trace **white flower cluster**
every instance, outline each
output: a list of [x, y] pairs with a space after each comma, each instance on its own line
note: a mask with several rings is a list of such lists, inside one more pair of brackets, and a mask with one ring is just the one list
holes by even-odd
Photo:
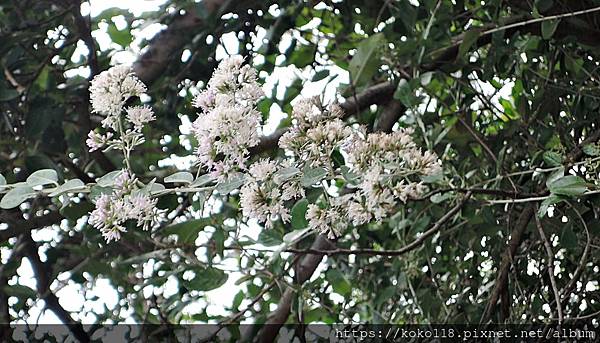
[[147, 194], [135, 187], [137, 179], [126, 170], [122, 170], [115, 180], [114, 185], [114, 191], [109, 194], [101, 194], [95, 201], [96, 208], [90, 213], [89, 223], [94, 227], [100, 231], [107, 242], [119, 240], [123, 232], [126, 232], [125, 223], [129, 220], [135, 221], [138, 227], [142, 227], [145, 231], [159, 222], [160, 212], [156, 209], [157, 199], [153, 199]]
[[256, 70], [247, 65], [243, 65], [243, 58], [236, 56], [222, 61], [211, 77], [207, 89], [201, 92], [194, 100], [193, 105], [203, 111], [193, 123], [192, 131], [198, 142], [197, 152], [199, 163], [220, 180], [226, 179], [232, 172], [245, 169], [249, 149], [259, 143], [259, 131], [261, 123], [261, 115], [256, 109], [256, 103], [263, 96], [263, 92], [257, 81]]
[[[413, 130], [401, 129], [392, 133], [377, 133], [367, 134], [364, 127], [349, 127], [342, 120], [345, 114], [337, 104], [326, 109], [318, 98], [309, 98], [298, 102], [293, 108], [291, 128], [279, 139], [279, 147], [288, 152], [289, 159], [284, 162], [287, 171], [293, 170], [298, 171], [286, 183], [276, 182], [278, 173], [282, 173], [276, 162], [263, 160], [253, 164], [249, 171], [248, 183], [240, 190], [240, 202], [244, 216], [266, 223], [266, 227], [272, 226], [271, 220], [279, 218], [286, 223], [290, 215], [285, 201], [304, 196], [304, 191], [299, 182], [288, 182], [302, 178], [300, 170], [323, 168], [322, 178], [331, 180], [345, 178], [352, 174], [352, 180], [347, 180], [346, 186], [354, 190], [342, 196], [325, 195], [316, 203], [309, 205], [306, 215], [310, 228], [325, 234], [331, 238], [339, 236], [349, 224], [362, 225], [374, 220], [381, 221], [392, 213], [399, 204], [422, 195], [426, 188], [421, 181], [421, 177], [441, 173], [441, 163], [433, 152], [421, 152], [411, 137]], [[335, 165], [332, 156], [336, 151], [345, 158], [345, 166]], [[324, 186], [323, 193], [327, 192], [328, 183], [322, 184], [322, 180], [314, 185]]]
[[352, 130], [341, 119], [343, 116], [343, 110], [336, 104], [330, 106], [329, 109], [324, 108], [318, 97], [300, 100], [293, 108], [292, 117], [293, 121], [293, 125], [287, 132], [283, 134], [279, 141], [279, 147], [285, 150], [291, 151], [297, 161], [302, 161], [311, 166], [329, 167], [331, 164], [330, 157], [333, 152], [340, 147], [341, 143], [350, 137]]
[[[146, 91], [146, 87], [133, 73], [130, 67], [124, 66], [116, 66], [95, 76], [90, 85], [90, 99], [93, 112], [104, 116], [101, 125], [106, 131], [105, 135], [94, 131], [90, 131], [86, 143], [91, 151], [106, 148], [105, 150], [114, 149], [122, 149], [125, 161], [129, 167], [129, 154], [134, 147], [144, 142], [142, 131], [145, 124], [155, 120], [153, 110], [148, 106], [126, 106], [126, 102], [132, 97], [139, 96]], [[126, 231], [125, 224], [129, 221], [134, 221], [145, 230], [158, 222], [160, 213], [156, 208], [157, 199], [152, 199], [148, 193], [136, 188], [137, 179], [132, 175], [130, 170], [122, 170], [115, 179], [112, 193], [100, 195], [95, 201], [96, 207], [90, 214], [89, 223], [100, 231], [107, 242], [120, 239], [122, 233]]]
[[416, 145], [411, 136], [414, 130], [402, 128], [392, 133], [373, 133], [366, 135], [355, 133], [344, 145], [343, 149], [347, 156], [347, 163], [351, 166], [350, 171], [355, 175], [359, 176], [357, 190], [349, 200], [346, 208], [348, 216], [355, 225], [361, 225], [373, 220], [380, 221], [389, 215], [397, 205], [399, 201], [404, 203], [408, 200], [420, 197], [426, 189], [420, 179], [425, 176], [435, 175], [441, 172], [441, 164], [436, 154], [429, 151], [423, 152]]
[[[146, 91], [146, 87], [133, 73], [130, 67], [124, 66], [116, 66], [95, 76], [90, 85], [90, 96], [93, 112], [104, 116], [101, 125], [108, 131], [104, 135], [90, 130], [86, 143], [91, 151], [102, 149], [106, 146], [110, 149], [114, 148], [130, 150], [135, 146], [144, 142], [142, 131], [144, 125], [151, 121], [156, 120], [153, 111], [149, 106], [130, 106], [125, 109], [126, 101], [132, 97], [139, 96]], [[108, 130], [113, 130], [119, 134], [118, 139], [113, 139], [113, 133]], [[123, 111], [127, 112], [124, 119], [122, 115]]]
[[262, 223], [268, 228], [272, 227], [272, 221], [279, 218], [284, 222], [288, 222], [290, 218], [289, 209], [285, 206], [285, 202], [305, 195], [304, 190], [298, 182], [297, 172], [293, 172], [286, 176], [286, 172], [292, 170], [292, 168], [283, 166], [274, 161], [267, 159], [263, 159], [254, 163], [249, 167], [245, 185], [240, 189], [240, 203], [243, 215], [248, 218], [253, 218]]
[[346, 209], [348, 196], [344, 196], [336, 198], [331, 198], [327, 208], [314, 204], [310, 204], [307, 209], [306, 218], [308, 221], [308, 227], [325, 235], [330, 239], [334, 239], [340, 236], [343, 231], [348, 227], [349, 223], [347, 216], [347, 211]]

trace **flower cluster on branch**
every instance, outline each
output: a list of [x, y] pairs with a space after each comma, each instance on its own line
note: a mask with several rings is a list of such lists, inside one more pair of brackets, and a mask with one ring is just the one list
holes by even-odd
[[[435, 153], [421, 150], [412, 137], [412, 128], [401, 128], [391, 133], [368, 133], [364, 126], [346, 124], [343, 111], [337, 103], [325, 106], [318, 97], [303, 99], [293, 105], [291, 128], [279, 139], [280, 155], [274, 159], [264, 158], [251, 163], [248, 150], [259, 143], [263, 118], [257, 108], [257, 102], [264, 94], [258, 82], [256, 70], [244, 64], [242, 57], [232, 57], [221, 62], [206, 87], [192, 102], [201, 111], [192, 125], [192, 132], [198, 143], [196, 152], [199, 168], [207, 171], [210, 178], [217, 181], [217, 189], [222, 195], [238, 188], [241, 212], [245, 218], [257, 220], [269, 230], [278, 219], [285, 223], [292, 221], [292, 207], [301, 200], [305, 203], [303, 215], [309, 228], [324, 234], [331, 238], [338, 237], [351, 225], [357, 226], [384, 220], [402, 203], [422, 195], [426, 188], [422, 178], [441, 173], [441, 164]], [[129, 220], [146, 229], [159, 222], [160, 212], [155, 209], [157, 200], [151, 191], [135, 178], [129, 166], [129, 155], [132, 149], [143, 141], [142, 128], [155, 117], [149, 106], [124, 106], [132, 96], [140, 96], [146, 88], [126, 67], [115, 67], [95, 77], [90, 88], [93, 111], [106, 117], [102, 122], [105, 134], [91, 132], [88, 141], [91, 150], [105, 147], [122, 149], [127, 167], [116, 176], [111, 191], [96, 198], [96, 209], [91, 213], [89, 222], [101, 231], [107, 241], [119, 239]], [[171, 182], [193, 182], [192, 174], [181, 172], [176, 176], [170, 177]], [[220, 187], [236, 179], [235, 187]], [[313, 194], [310, 203], [305, 198], [309, 191]]]

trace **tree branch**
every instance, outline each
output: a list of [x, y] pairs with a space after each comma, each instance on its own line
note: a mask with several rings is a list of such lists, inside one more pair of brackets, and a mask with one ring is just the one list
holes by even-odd
[[25, 256], [29, 259], [36, 278], [37, 291], [39, 295], [40, 299], [44, 300], [46, 307], [52, 311], [63, 323], [67, 325], [72, 334], [81, 342], [90, 342], [90, 338], [83, 328], [82, 324], [74, 320], [68, 311], [63, 308], [56, 295], [51, 291], [50, 286], [51, 281], [50, 278], [51, 272], [41, 260], [38, 253], [38, 246], [28, 233], [24, 236], [26, 245], [25, 252]]
[[533, 204], [527, 204], [520, 215], [511, 234], [510, 240], [498, 270], [498, 275], [495, 282], [495, 286], [493, 290], [483, 315], [482, 314], [481, 323], [487, 322], [501, 295], [507, 286], [508, 282], [508, 274], [511, 266], [517, 249], [521, 242], [521, 238], [534, 214], [534, 208]]
[[[551, 246], [545, 234], [539, 218], [536, 214], [535, 220], [538, 232], [543, 242], [548, 257], [547, 260], [547, 268], [552, 290], [555, 298], [557, 314], [558, 314], [558, 323], [560, 326], [563, 322], [563, 313], [560, 299], [560, 295], [558, 289], [555, 277], [554, 276], [554, 254]], [[537, 213], [538, 206], [536, 204], [535, 208]]]

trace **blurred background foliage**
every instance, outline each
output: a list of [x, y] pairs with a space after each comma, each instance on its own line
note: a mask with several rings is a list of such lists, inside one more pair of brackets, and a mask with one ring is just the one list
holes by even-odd
[[[183, 121], [197, 118], [190, 99], [202, 88], [222, 55], [240, 53], [259, 70], [261, 81], [273, 76], [266, 98], [258, 105], [266, 120], [274, 121], [276, 129], [266, 137], [252, 158], [280, 153], [270, 141], [290, 124], [291, 105], [306, 88], [335, 89], [339, 101], [347, 100], [348, 121], [386, 132], [396, 127], [414, 127], [417, 141], [443, 158], [445, 178], [435, 181], [430, 198], [407, 203], [385, 222], [350, 229], [334, 244], [340, 248], [396, 250], [411, 242], [449, 211], [469, 189], [473, 192], [471, 199], [439, 231], [418, 248], [399, 256], [341, 254], [325, 257], [315, 273], [299, 281], [302, 257], [290, 252], [264, 252], [245, 248], [257, 242], [263, 247], [285, 247], [284, 235], [294, 229], [280, 224], [254, 237], [240, 236], [241, 219], [236, 195], [205, 200], [206, 195], [169, 195], [161, 198], [158, 206], [170, 212], [170, 222], [151, 234], [131, 229], [119, 243], [104, 244], [99, 233], [84, 222], [92, 204], [82, 196], [66, 205], [39, 197], [15, 210], [0, 212], [2, 253], [0, 321], [27, 321], [30, 308], [41, 301], [63, 321], [123, 322], [125, 318], [152, 323], [247, 321], [263, 323], [289, 305], [284, 317], [275, 319], [293, 322], [453, 323], [557, 321], [558, 312], [548, 272], [548, 255], [535, 220], [536, 213], [553, 250], [554, 270], [565, 320], [589, 319], [600, 310], [598, 196], [568, 189], [548, 189], [547, 178], [554, 172], [577, 175], [588, 192], [597, 188], [600, 127], [599, 105], [600, 1], [519, 0], [251, 1], [165, 1], [158, 9], [137, 14], [115, 7], [89, 17], [89, 4], [72, 1], [0, 0], [0, 170], [9, 182], [22, 181], [35, 170], [52, 167], [64, 178], [77, 177], [87, 182], [122, 165], [118, 153], [88, 153], [84, 140], [101, 119], [90, 112], [87, 88], [91, 77], [118, 62], [132, 63], [136, 72], [149, 87], [147, 103], [154, 107], [158, 119], [146, 132], [147, 142], [132, 156], [133, 168], [142, 180], [161, 179], [177, 170], [174, 161], [193, 153], [193, 137], [179, 131]], [[101, 301], [89, 293], [98, 279], [107, 279], [117, 299], [100, 311], [84, 305], [78, 312], [63, 309], [68, 299], [53, 296], [63, 284], [75, 285], [87, 304]], [[35, 288], [20, 283], [17, 270], [25, 260], [30, 263], [37, 279]], [[293, 249], [307, 249], [316, 237], [313, 233], [293, 245]], [[227, 304], [219, 310], [210, 310], [216, 293]], [[140, 34], [148, 27], [163, 30], [151, 38]], [[490, 204], [490, 200], [519, 199], [513, 203]]]

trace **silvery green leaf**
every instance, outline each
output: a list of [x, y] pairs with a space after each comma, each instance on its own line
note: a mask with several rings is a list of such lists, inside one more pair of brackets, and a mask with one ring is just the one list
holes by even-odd
[[109, 187], [114, 185], [115, 181], [115, 180], [122, 172], [121, 170], [118, 170], [110, 172], [96, 180], [98, 186], [103, 187]]
[[216, 189], [219, 193], [224, 195], [229, 193], [234, 190], [237, 189], [243, 185], [245, 181], [245, 178], [243, 174], [238, 174], [236, 175], [230, 176], [226, 181], [221, 183], [217, 184]]
[[194, 178], [192, 174], [188, 172], [177, 172], [169, 176], [165, 177], [164, 182], [167, 183], [183, 183], [188, 184], [192, 182]]
[[275, 183], [280, 184], [281, 184], [286, 181], [299, 174], [300, 174], [300, 170], [298, 168], [292, 167], [286, 167], [288, 168], [283, 168], [275, 173], [274, 178]]
[[2, 174], [0, 174], [0, 186], [3, 186], [7, 184], [6, 180]]
[[341, 166], [341, 173], [343, 177], [349, 184], [354, 185], [358, 184], [359, 179], [359, 175], [355, 173], [351, 172], [350, 168], [346, 166]]
[[324, 168], [318, 167], [315, 168], [309, 167], [303, 169], [304, 174], [300, 181], [301, 185], [305, 187], [309, 187], [320, 182], [327, 175], [327, 171]]
[[166, 189], [165, 186], [159, 183], [155, 183], [151, 186], [150, 190], [150, 194], [153, 195], [161, 192], [165, 190]]
[[301, 229], [295, 230], [284, 235], [283, 237], [283, 241], [289, 245], [294, 243], [304, 236], [304, 235], [312, 229], [308, 228], [309, 227]]
[[81, 180], [77, 179], [72, 179], [67, 181], [63, 184], [55, 188], [54, 189], [49, 195], [51, 197], [70, 192], [72, 192], [75, 190], [80, 190], [80, 189], [85, 187], [85, 185]]
[[31, 186], [25, 185], [27, 186], [22, 186], [16, 187], [7, 192], [4, 196], [0, 201], [0, 208], [5, 209], [9, 209], [17, 207], [27, 199], [36, 195], [36, 193]]
[[216, 179], [215, 178], [209, 174], [205, 174], [201, 176], [200, 176], [189, 185], [191, 187], [200, 187], [212, 182]]
[[57, 184], [58, 178], [57, 172], [52, 169], [43, 169], [34, 172], [28, 177], [26, 181], [27, 185], [33, 187], [42, 185], [53, 184]]
[[143, 191], [145, 194], [149, 195], [153, 195], [158, 193], [166, 189], [163, 184], [157, 183], [156, 182], [156, 178], [153, 178], [148, 184], [144, 186]]

